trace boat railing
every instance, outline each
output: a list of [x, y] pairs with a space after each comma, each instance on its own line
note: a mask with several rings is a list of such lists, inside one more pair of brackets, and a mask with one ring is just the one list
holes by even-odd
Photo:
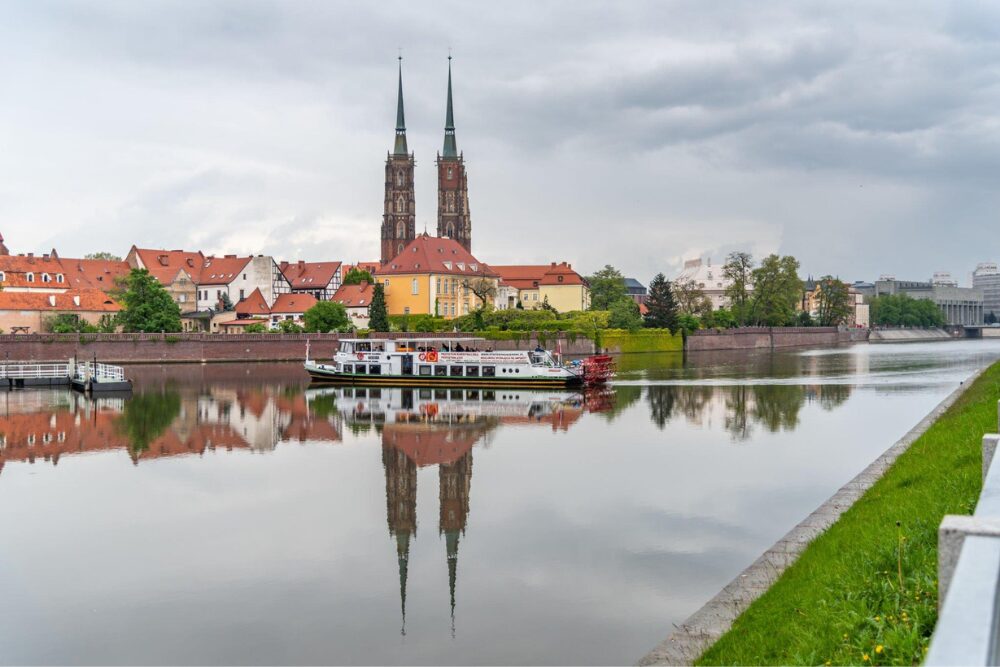
[[[995, 455], [1000, 435], [987, 433], [982, 440], [983, 483], [982, 490], [973, 515], [946, 515], [939, 528], [938, 543], [938, 580], [940, 612], [925, 664], [930, 665], [1000, 665], [1000, 466]], [[998, 403], [998, 426], [1000, 426], [1000, 403]]]

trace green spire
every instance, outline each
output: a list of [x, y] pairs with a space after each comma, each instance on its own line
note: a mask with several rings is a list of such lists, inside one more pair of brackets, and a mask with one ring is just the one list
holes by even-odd
[[450, 54], [448, 60], [448, 81], [447, 104], [445, 135], [442, 157], [449, 158], [457, 158], [458, 154], [456, 145], [452, 95], [451, 60]]
[[408, 561], [410, 541], [410, 531], [400, 531], [396, 533], [397, 547], [397, 551], [399, 574], [402, 623], [401, 634], [405, 636], [405, 614], [406, 588], [408, 569]]
[[397, 114], [395, 135], [394, 155], [407, 155], [408, 151], [406, 137], [406, 132], [404, 114], [403, 91], [402, 87], [401, 68], [401, 56], [399, 56], [398, 100], [397, 103]]

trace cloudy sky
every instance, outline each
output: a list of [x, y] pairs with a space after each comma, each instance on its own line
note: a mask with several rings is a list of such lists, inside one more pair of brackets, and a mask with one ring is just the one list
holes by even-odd
[[252, 2], [0, 2], [0, 231], [15, 252], [58, 249], [65, 257], [102, 249], [124, 254], [132, 244], [213, 252], [262, 252], [286, 259], [377, 260], [384, 160], [393, 138], [397, 49], [402, 49], [409, 146], [417, 155], [417, 228], [436, 229], [434, 154], [442, 145], [448, 49], [453, 53], [457, 138], [468, 164], [475, 254], [489, 263], [569, 261], [585, 272], [609, 262], [644, 280], [660, 269], [670, 275], [690, 256], [720, 258], [732, 249], [793, 254], [802, 261], [802, 272], [871, 280], [884, 272], [917, 279], [945, 269], [964, 282], [977, 262], [1000, 257], [1000, 4], [993, 2], [627, 2], [422, 3]]

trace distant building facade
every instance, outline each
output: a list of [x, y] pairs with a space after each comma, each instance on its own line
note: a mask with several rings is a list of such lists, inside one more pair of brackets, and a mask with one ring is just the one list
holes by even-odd
[[546, 302], [560, 312], [586, 310], [590, 305], [589, 288], [584, 278], [566, 262], [553, 262], [547, 265], [491, 265], [490, 268], [500, 277], [499, 290], [496, 302], [497, 309], [514, 309], [519, 302], [522, 308], [530, 310], [542, 308]]
[[648, 290], [644, 285], [634, 278], [624, 278], [627, 295], [638, 304], [645, 304], [648, 297]]
[[894, 295], [904, 294], [912, 298], [931, 300], [940, 308], [949, 326], [976, 326], [984, 323], [984, 295], [981, 287], [966, 288], [943, 284], [936, 284], [932, 281], [903, 281], [884, 275], [875, 285], [875, 296]]
[[[724, 276], [722, 266], [713, 266], [710, 258], [704, 261], [700, 258], [685, 261], [684, 267], [673, 282], [684, 282], [693, 281], [709, 300], [713, 309], [727, 308], [729, 304], [729, 300], [725, 293], [730, 283]], [[752, 286], [748, 284], [747, 290], [752, 292]]]
[[983, 306], [985, 314], [992, 313], [994, 318], [1000, 319], [1000, 269], [995, 262], [978, 263], [972, 277], [972, 286], [983, 291]]

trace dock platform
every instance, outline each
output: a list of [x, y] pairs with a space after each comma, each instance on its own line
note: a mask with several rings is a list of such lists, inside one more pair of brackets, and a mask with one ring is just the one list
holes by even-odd
[[112, 391], [116, 392], [131, 391], [132, 382], [126, 378], [123, 367], [100, 363], [94, 361], [80, 362], [72, 359], [65, 362], [7, 361], [0, 362], [0, 390], [44, 386], [69, 386], [79, 391], [91, 393]]

